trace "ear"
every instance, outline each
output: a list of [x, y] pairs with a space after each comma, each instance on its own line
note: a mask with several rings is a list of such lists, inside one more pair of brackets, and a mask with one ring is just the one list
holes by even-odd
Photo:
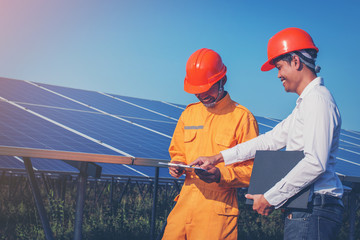
[[301, 70], [302, 66], [302, 64], [299, 57], [296, 55], [294, 55], [292, 61], [292, 62], [294, 65], [296, 69], [297, 70]]
[[227, 76], [225, 75], [222, 81], [222, 85], [224, 86], [226, 84], [227, 80]]

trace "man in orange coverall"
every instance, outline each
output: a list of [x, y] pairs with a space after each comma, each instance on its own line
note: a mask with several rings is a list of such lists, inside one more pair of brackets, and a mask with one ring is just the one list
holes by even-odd
[[[184, 88], [186, 92], [196, 95], [200, 102], [188, 105], [178, 121], [169, 149], [172, 163], [189, 164], [199, 156], [211, 156], [221, 151], [232, 147], [239, 143], [247, 141], [258, 135], [258, 126], [254, 117], [248, 109], [231, 100], [229, 94], [223, 89], [227, 80], [226, 69], [219, 54], [212, 50], [204, 48], [198, 50], [191, 55], [186, 66], [186, 76], [184, 82]], [[177, 167], [170, 167], [169, 171], [172, 176], [177, 178], [185, 173], [186, 177], [180, 194], [175, 198], [176, 204], [168, 217], [163, 239], [169, 240], [176, 239], [204, 240], [237, 239], [237, 221], [239, 212], [237, 203], [236, 188], [248, 186], [253, 165], [253, 159], [239, 164], [224, 167], [224, 163], [218, 164], [209, 179], [205, 173], [199, 175], [204, 176], [204, 182], [193, 172]]]

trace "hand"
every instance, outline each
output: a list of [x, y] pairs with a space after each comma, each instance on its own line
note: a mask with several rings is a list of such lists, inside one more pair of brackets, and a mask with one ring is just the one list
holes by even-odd
[[199, 176], [200, 179], [207, 183], [211, 183], [215, 182], [219, 183], [220, 182], [221, 174], [219, 169], [215, 167], [211, 166], [213, 165], [209, 165], [205, 168], [207, 168], [207, 171], [204, 171], [195, 169], [195, 173]]
[[199, 157], [194, 161], [191, 163], [189, 164], [192, 166], [198, 166], [204, 169], [206, 169], [207, 166], [211, 165], [213, 167], [217, 164], [224, 161], [223, 157], [221, 153], [218, 154], [213, 156], [203, 157]]
[[[183, 168], [171, 166], [170, 168], [169, 166], [169, 172], [172, 177], [179, 178], [182, 174], [183, 176], [184, 170]], [[172, 161], [172, 163], [179, 164], [184, 164], [184, 162], [176, 161]]]
[[267, 216], [273, 212], [274, 208], [265, 198], [263, 194], [253, 194], [255, 195], [250, 194], [246, 194], [245, 196], [247, 199], [251, 199], [254, 201], [253, 206], [253, 210], [257, 211], [257, 213], [263, 215]]

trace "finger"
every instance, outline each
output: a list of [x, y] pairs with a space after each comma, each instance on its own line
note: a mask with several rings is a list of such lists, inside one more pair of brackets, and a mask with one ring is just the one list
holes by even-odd
[[245, 197], [248, 199], [252, 199], [253, 201], [254, 197], [254, 196], [250, 194], [246, 194]]
[[200, 165], [199, 160], [198, 159], [194, 161], [189, 164], [190, 166], [199, 165]]
[[203, 161], [201, 165], [200, 166], [204, 169], [205, 169], [209, 167], [211, 168], [212, 165], [211, 165], [209, 161]]
[[169, 167], [169, 171], [170, 171], [178, 173], [180, 169], [181, 168], [175, 167]]
[[169, 168], [169, 172], [177, 172], [177, 169], [175, 168]]
[[176, 177], [182, 174], [180, 173], [176, 170], [170, 170], [169, 172], [171, 176]]
[[175, 178], [177, 178], [177, 175], [173, 173], [170, 173], [171, 176]]
[[206, 170], [211, 172], [211, 170], [215, 170], [215, 166], [207, 162], [208, 163], [205, 163], [200, 167]]
[[169, 174], [174, 177], [178, 176], [177, 175], [175, 172], [171, 171], [169, 171]]
[[201, 166], [203, 164], [204, 160], [204, 158], [202, 157], [198, 157], [198, 158], [189, 164], [189, 165], [194, 166], [194, 165]]

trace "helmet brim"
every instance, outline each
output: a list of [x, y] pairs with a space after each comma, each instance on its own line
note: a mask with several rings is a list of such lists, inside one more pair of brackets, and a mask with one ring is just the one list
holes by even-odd
[[190, 84], [186, 76], [184, 80], [184, 90], [189, 93], [192, 94], [198, 94], [203, 93], [209, 90], [212, 86], [218, 82], [226, 75], [227, 69], [225, 65], [224, 65], [223, 69], [220, 73], [213, 77], [214, 81], [212, 81], [206, 84], [200, 85], [194, 85]]
[[194, 94], [199, 94], [207, 91], [211, 88], [213, 84], [199, 85], [191, 85], [187, 80], [187, 78], [185, 78], [184, 83], [184, 89], [187, 93]]
[[273, 57], [263, 64], [261, 68], [261, 71], [267, 71], [271, 70], [276, 67], [275, 66], [272, 62], [273, 62], [273, 60], [281, 56], [292, 52], [299, 51], [303, 49], [313, 49], [317, 51], [318, 53], [319, 49], [316, 47], [310, 47], [308, 48], [303, 48], [295, 49], [290, 51], [284, 52], [283, 53]]
[[274, 69], [272, 68], [276, 68], [274, 67], [276, 66], [271, 63], [273, 59], [268, 60], [265, 64], [264, 62], [263, 66], [262, 64], [261, 71], [268, 71]]

